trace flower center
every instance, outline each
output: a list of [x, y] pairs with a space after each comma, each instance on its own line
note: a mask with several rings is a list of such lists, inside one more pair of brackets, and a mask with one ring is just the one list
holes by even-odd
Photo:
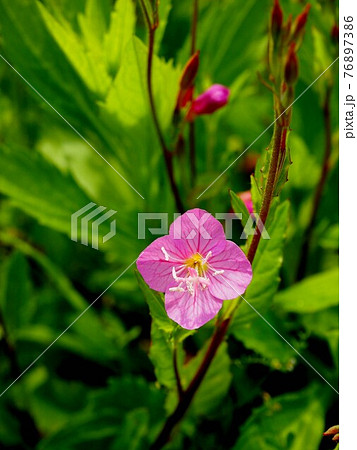
[[170, 255], [164, 247], [160, 247], [166, 261], [177, 262], [177, 266], [172, 267], [172, 277], [178, 284], [177, 286], [169, 288], [170, 291], [175, 292], [183, 292], [187, 291], [193, 296], [197, 289], [204, 290], [211, 282], [206, 274], [209, 270], [213, 276], [224, 274], [224, 270], [216, 270], [208, 261], [212, 254], [210, 250], [205, 257], [198, 253], [193, 254], [193, 255], [185, 260], [180, 260]]
[[187, 268], [191, 268], [196, 270], [199, 276], [203, 276], [208, 269], [207, 259], [211, 255], [207, 255], [205, 259], [198, 253], [196, 253], [186, 260], [184, 263]]

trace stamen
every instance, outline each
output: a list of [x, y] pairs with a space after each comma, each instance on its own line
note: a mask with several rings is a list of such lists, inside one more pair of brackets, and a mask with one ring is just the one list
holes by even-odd
[[[198, 260], [193, 262], [194, 266], [187, 265], [180, 265], [176, 267], [172, 267], [172, 275], [174, 280], [179, 283], [177, 287], [168, 288], [172, 292], [188, 292], [193, 296], [198, 289], [204, 290], [211, 283], [210, 279], [206, 275], [205, 270], [203, 267], [206, 262], [213, 252], [208, 252], [205, 259]], [[220, 274], [224, 272], [223, 270], [219, 271], [214, 271], [214, 275]], [[182, 275], [182, 270], [185, 270], [185, 276], [178, 276], [178, 272]]]
[[172, 275], [176, 282], [177, 280], [178, 282], [178, 278], [176, 272], [175, 267], [172, 267]]
[[204, 259], [203, 259], [201, 264], [203, 264], [201, 265], [205, 264], [212, 255], [212, 251], [209, 251]]
[[224, 273], [224, 270], [217, 270], [211, 275], [216, 276]]
[[177, 287], [173, 287], [169, 288], [169, 291], [176, 292], [183, 292], [185, 291], [182, 287], [178, 286]]
[[169, 261], [169, 255], [164, 247], [161, 247], [161, 250], [163, 253], [166, 261]]

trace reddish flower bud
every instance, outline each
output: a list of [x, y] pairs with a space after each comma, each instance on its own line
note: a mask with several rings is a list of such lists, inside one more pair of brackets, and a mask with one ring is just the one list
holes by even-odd
[[283, 12], [279, 3], [279, 0], [275, 0], [271, 15], [271, 29], [273, 37], [277, 37], [280, 32], [282, 28], [283, 20]]
[[289, 14], [288, 18], [285, 25], [285, 36], [290, 36], [291, 29], [292, 25], [292, 14]]
[[191, 57], [184, 67], [180, 80], [180, 88], [177, 100], [176, 111], [180, 110], [180, 109], [185, 107], [188, 103], [192, 101], [195, 77], [196, 77], [199, 65], [199, 51], [196, 51]]
[[199, 51], [196, 51], [196, 53], [194, 53], [186, 64], [183, 70], [180, 81], [180, 86], [181, 90], [185, 90], [191, 87], [197, 74], [198, 69], [199, 65]]
[[339, 425], [334, 426], [330, 427], [327, 431], [322, 434], [325, 436], [338, 434], [336, 433], [339, 433]]
[[297, 80], [298, 76], [298, 61], [295, 49], [296, 45], [294, 41], [290, 46], [288, 52], [285, 66], [284, 77], [286, 82], [288, 86], [291, 86], [295, 84]]
[[330, 427], [327, 431], [322, 434], [325, 436], [332, 436], [332, 440], [336, 442], [340, 441], [339, 440], [339, 426], [337, 425], [335, 426]]
[[296, 40], [301, 37], [305, 29], [305, 27], [307, 20], [308, 14], [311, 7], [311, 5], [307, 4], [304, 9], [302, 13], [296, 18], [294, 25], [293, 40]]
[[250, 190], [239, 193], [238, 195], [245, 205], [249, 213], [251, 214], [254, 212], [253, 208], [253, 204], [251, 192]]
[[177, 108], [179, 109], [184, 108], [187, 104], [188, 102], [192, 101], [193, 93], [193, 86], [185, 90], [180, 89], [177, 101]]
[[227, 87], [222, 85], [216, 84], [213, 85], [199, 96], [193, 101], [190, 109], [187, 115], [187, 120], [192, 121], [196, 115], [210, 114], [227, 104], [230, 91]]
[[331, 30], [331, 38], [334, 43], [338, 44], [339, 40], [339, 29], [338, 25], [334, 24], [334, 25]]

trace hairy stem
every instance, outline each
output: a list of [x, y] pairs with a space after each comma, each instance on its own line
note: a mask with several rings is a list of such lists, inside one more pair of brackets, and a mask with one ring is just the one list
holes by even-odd
[[328, 86], [327, 88], [323, 106], [323, 111], [325, 134], [325, 148], [320, 178], [316, 189], [313, 201], [311, 214], [306, 231], [302, 247], [300, 260], [297, 272], [297, 281], [301, 280], [305, 274], [314, 226], [316, 221], [319, 206], [329, 171], [329, 162], [332, 150], [332, 129], [331, 120], [330, 101], [332, 90], [331, 86]]
[[261, 231], [266, 222], [273, 197], [280, 152], [283, 142], [282, 142], [285, 138], [284, 127], [280, 121], [278, 120], [275, 125], [273, 140], [273, 147], [267, 181], [263, 196], [262, 203], [257, 223], [256, 232], [254, 235], [248, 250], [247, 257], [251, 263], [257, 250], [261, 237]]

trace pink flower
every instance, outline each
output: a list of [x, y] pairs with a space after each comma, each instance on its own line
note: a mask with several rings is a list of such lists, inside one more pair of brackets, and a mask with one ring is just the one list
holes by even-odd
[[150, 288], [165, 293], [165, 306], [168, 316], [184, 328], [189, 329], [194, 329], [198, 328], [213, 318], [220, 310], [224, 300], [233, 299], [244, 293], [252, 278], [252, 271], [251, 266], [244, 253], [235, 243], [226, 240], [223, 228], [219, 221], [207, 212], [200, 209], [193, 209], [178, 217], [170, 226], [169, 235], [158, 238], [141, 253], [137, 261], [137, 268]]
[[227, 104], [230, 91], [227, 87], [218, 84], [214, 84], [204, 92], [195, 99], [193, 101], [190, 109], [187, 115], [187, 120], [192, 121], [196, 115], [210, 114]]
[[253, 209], [253, 203], [252, 199], [251, 192], [250, 190], [239, 193], [238, 195], [240, 198], [244, 203], [249, 213], [251, 214], [254, 212]]

